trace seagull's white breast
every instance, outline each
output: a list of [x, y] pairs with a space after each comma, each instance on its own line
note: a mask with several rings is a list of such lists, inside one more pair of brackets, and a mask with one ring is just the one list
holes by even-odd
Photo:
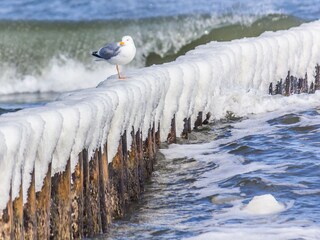
[[120, 47], [119, 52], [119, 54], [115, 56], [108, 60], [108, 62], [112, 64], [123, 65], [127, 64], [132, 61], [136, 53], [136, 48], [133, 42], [126, 42], [126, 45]]

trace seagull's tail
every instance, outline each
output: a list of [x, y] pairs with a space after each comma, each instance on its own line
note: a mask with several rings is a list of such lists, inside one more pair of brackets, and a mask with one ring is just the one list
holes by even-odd
[[92, 55], [99, 58], [103, 58], [99, 55], [98, 56], [98, 51], [94, 51], [93, 53], [92, 51]]

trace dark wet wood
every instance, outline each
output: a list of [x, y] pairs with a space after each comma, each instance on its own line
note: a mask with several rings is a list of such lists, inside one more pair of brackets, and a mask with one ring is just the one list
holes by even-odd
[[137, 151], [136, 156], [137, 154], [138, 168], [138, 175], [139, 179], [140, 191], [142, 191], [144, 190], [144, 186], [145, 176], [146, 175], [144, 170], [146, 169], [145, 165], [144, 156], [144, 144], [142, 140], [142, 133], [140, 129], [138, 129], [138, 130], [136, 133], [136, 139]]
[[126, 207], [128, 205], [129, 201], [129, 191], [128, 172], [128, 159], [129, 155], [128, 154], [127, 137], [127, 133], [125, 130], [122, 136], [121, 135], [122, 147], [122, 155], [123, 153], [122, 160], [123, 163], [122, 163], [123, 189], [124, 207]]
[[171, 121], [171, 128], [167, 138], [167, 142], [170, 144], [172, 143], [176, 143], [176, 129], [175, 114]]
[[202, 126], [203, 118], [203, 112], [199, 112], [197, 118], [195, 122], [194, 127], [196, 129], [201, 126]]
[[306, 73], [304, 78], [298, 78], [294, 76], [290, 75], [290, 71], [288, 71], [288, 73], [284, 82], [283, 84], [282, 79], [278, 81], [274, 89], [273, 87], [273, 83], [270, 83], [269, 88], [269, 94], [274, 95], [280, 94], [285, 96], [289, 96], [294, 94], [298, 94], [305, 93], [312, 94], [316, 91], [320, 89], [320, 67], [318, 63], [315, 68], [314, 82], [311, 82], [310, 87], [308, 85], [308, 77], [307, 73]]
[[318, 63], [315, 68], [315, 91], [318, 90], [320, 90], [320, 66]]
[[184, 125], [183, 132], [181, 134], [181, 138], [188, 139], [188, 135], [191, 131], [191, 118], [185, 118], [184, 121]]
[[208, 124], [211, 116], [211, 114], [209, 111], [206, 115], [206, 117], [202, 124]]

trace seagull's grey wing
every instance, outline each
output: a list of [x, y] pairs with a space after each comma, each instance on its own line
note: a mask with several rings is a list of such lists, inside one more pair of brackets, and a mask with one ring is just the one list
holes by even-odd
[[111, 43], [99, 49], [98, 54], [101, 57], [107, 60], [115, 56], [119, 53], [120, 46], [119, 46], [115, 43]]

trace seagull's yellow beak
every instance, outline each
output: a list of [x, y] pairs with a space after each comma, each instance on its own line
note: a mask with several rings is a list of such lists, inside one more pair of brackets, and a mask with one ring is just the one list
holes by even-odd
[[126, 45], [125, 44], [125, 42], [121, 41], [119, 44], [122, 46]]

